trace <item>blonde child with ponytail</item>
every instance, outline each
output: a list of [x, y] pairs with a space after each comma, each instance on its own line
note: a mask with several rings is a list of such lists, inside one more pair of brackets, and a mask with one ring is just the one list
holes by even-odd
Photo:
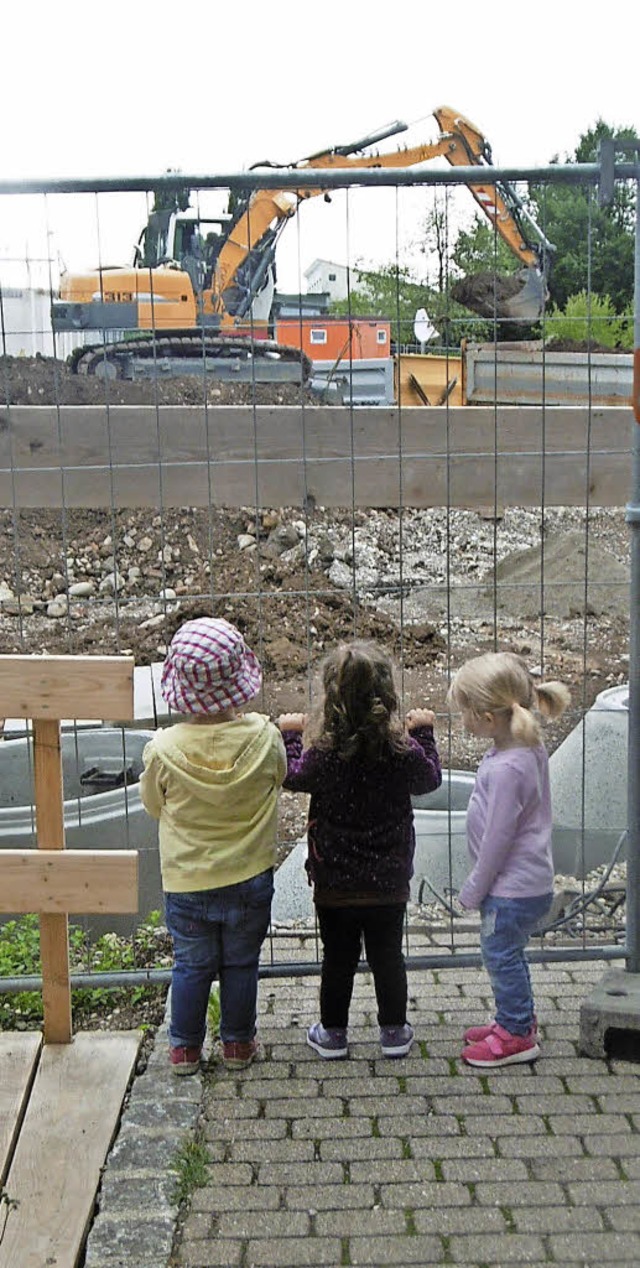
[[495, 999], [495, 1019], [487, 1025], [473, 1027], [465, 1031], [462, 1057], [470, 1065], [486, 1069], [517, 1063], [533, 1062], [540, 1054], [533, 996], [525, 949], [530, 936], [551, 905], [554, 873], [551, 846], [552, 821], [548, 759], [536, 713], [552, 718], [560, 715], [569, 704], [569, 690], [559, 682], [535, 683], [519, 656], [506, 652], [484, 654], [468, 661], [457, 671], [448, 694], [449, 707], [461, 712], [465, 730], [492, 743], [480, 764], [467, 815], [467, 839], [472, 868], [458, 896], [463, 907], [481, 912], [481, 950]]

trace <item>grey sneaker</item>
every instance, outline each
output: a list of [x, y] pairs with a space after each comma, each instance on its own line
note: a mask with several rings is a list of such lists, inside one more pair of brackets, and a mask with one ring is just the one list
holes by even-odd
[[408, 1055], [414, 1040], [414, 1031], [410, 1024], [406, 1023], [400, 1026], [380, 1028], [380, 1041], [383, 1057], [394, 1058]]
[[329, 1028], [325, 1029], [319, 1021], [313, 1025], [307, 1032], [307, 1043], [312, 1048], [324, 1059], [339, 1059], [348, 1057], [347, 1033], [346, 1029]]

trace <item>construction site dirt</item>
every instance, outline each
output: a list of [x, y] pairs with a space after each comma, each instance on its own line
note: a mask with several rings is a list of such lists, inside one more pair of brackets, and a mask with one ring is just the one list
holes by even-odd
[[[628, 681], [630, 543], [624, 508], [505, 508], [498, 516], [457, 509], [379, 510], [273, 507], [28, 511], [0, 509], [0, 649], [1, 653], [133, 654], [138, 665], [160, 660], [179, 623], [201, 613], [223, 616], [239, 626], [264, 663], [264, 691], [259, 705], [273, 715], [283, 710], [306, 710], [314, 698], [317, 667], [325, 651], [351, 636], [378, 640], [395, 657], [404, 706], [424, 704], [437, 710], [439, 742], [445, 766], [473, 770], [483, 749], [447, 712], [445, 700], [451, 672], [465, 657], [497, 646], [520, 653], [535, 672], [566, 682], [572, 691], [572, 710], [545, 730], [552, 751], [604, 688]], [[111, 403], [201, 403], [205, 389], [212, 404], [247, 404], [255, 398], [252, 385], [206, 383], [197, 377], [154, 383], [105, 382], [72, 376], [63, 364], [44, 359], [8, 358], [0, 362], [0, 389], [7, 404], [104, 404], [106, 388]], [[284, 798], [281, 832], [283, 849], [304, 830], [306, 798]], [[257, 385], [257, 403], [297, 404], [299, 387]]]

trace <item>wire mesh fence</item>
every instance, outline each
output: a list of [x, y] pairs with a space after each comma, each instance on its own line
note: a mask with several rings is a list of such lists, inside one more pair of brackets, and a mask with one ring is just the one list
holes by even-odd
[[[443, 173], [405, 166], [349, 169], [338, 150], [311, 167], [215, 176], [1, 186], [0, 348], [0, 645], [3, 653], [132, 653], [135, 657], [135, 724], [92, 725], [91, 716], [63, 727], [66, 844], [140, 850], [140, 920], [162, 907], [155, 824], [144, 814], [137, 789], [145, 741], [171, 718], [159, 692], [159, 666], [175, 629], [195, 615], [222, 615], [240, 627], [265, 667], [261, 708], [270, 715], [314, 704], [318, 659], [338, 641], [355, 636], [377, 639], [396, 660], [403, 705], [433, 707], [446, 779], [438, 795], [415, 807], [417, 850], [406, 936], [409, 967], [478, 964], [478, 923], [457, 909], [455, 897], [466, 868], [464, 814], [481, 748], [445, 706], [450, 675], [469, 654], [503, 648], [523, 655], [533, 672], [569, 684], [572, 709], [545, 732], [551, 756], [557, 894], [535, 957], [627, 956], [628, 749], [637, 678], [629, 499], [637, 457], [632, 411], [633, 292], [604, 304], [603, 169], [595, 163], [528, 171], [494, 169], [483, 153], [482, 186], [470, 163]], [[319, 965], [319, 944], [303, 868], [306, 798], [282, 793], [273, 928], [263, 954], [263, 975], [305, 972]], [[0, 846], [35, 845], [28, 725], [10, 717], [4, 723]], [[615, 162], [610, 187], [630, 261], [634, 259], [636, 164]], [[166, 947], [146, 938], [144, 955], [111, 974], [131, 982], [167, 980]], [[102, 972], [88, 948], [108, 929], [131, 937], [132, 925], [81, 923], [77, 984]], [[574, 273], [552, 242], [561, 196], [574, 208]], [[287, 242], [288, 289], [280, 289], [273, 268]], [[32, 984], [32, 977], [5, 971], [0, 991]], [[470, 189], [486, 218], [472, 223]], [[119, 247], [137, 237], [129, 266]], [[330, 214], [333, 238], [322, 238], [322, 218]]]

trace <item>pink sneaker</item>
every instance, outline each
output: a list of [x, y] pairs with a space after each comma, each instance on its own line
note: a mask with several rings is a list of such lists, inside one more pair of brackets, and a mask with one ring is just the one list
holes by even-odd
[[[466, 1030], [463, 1037], [466, 1044], [472, 1044], [480, 1042], [488, 1037], [498, 1024], [493, 1020], [485, 1025], [472, 1027]], [[538, 1041], [537, 1018], [534, 1016], [533, 1024], [530, 1033], [535, 1040]]]
[[519, 1063], [529, 1063], [537, 1059], [540, 1054], [537, 1038], [533, 1031], [524, 1036], [513, 1035], [496, 1023], [485, 1038], [465, 1048], [462, 1053], [462, 1058], [467, 1064], [481, 1068], [490, 1068]]

